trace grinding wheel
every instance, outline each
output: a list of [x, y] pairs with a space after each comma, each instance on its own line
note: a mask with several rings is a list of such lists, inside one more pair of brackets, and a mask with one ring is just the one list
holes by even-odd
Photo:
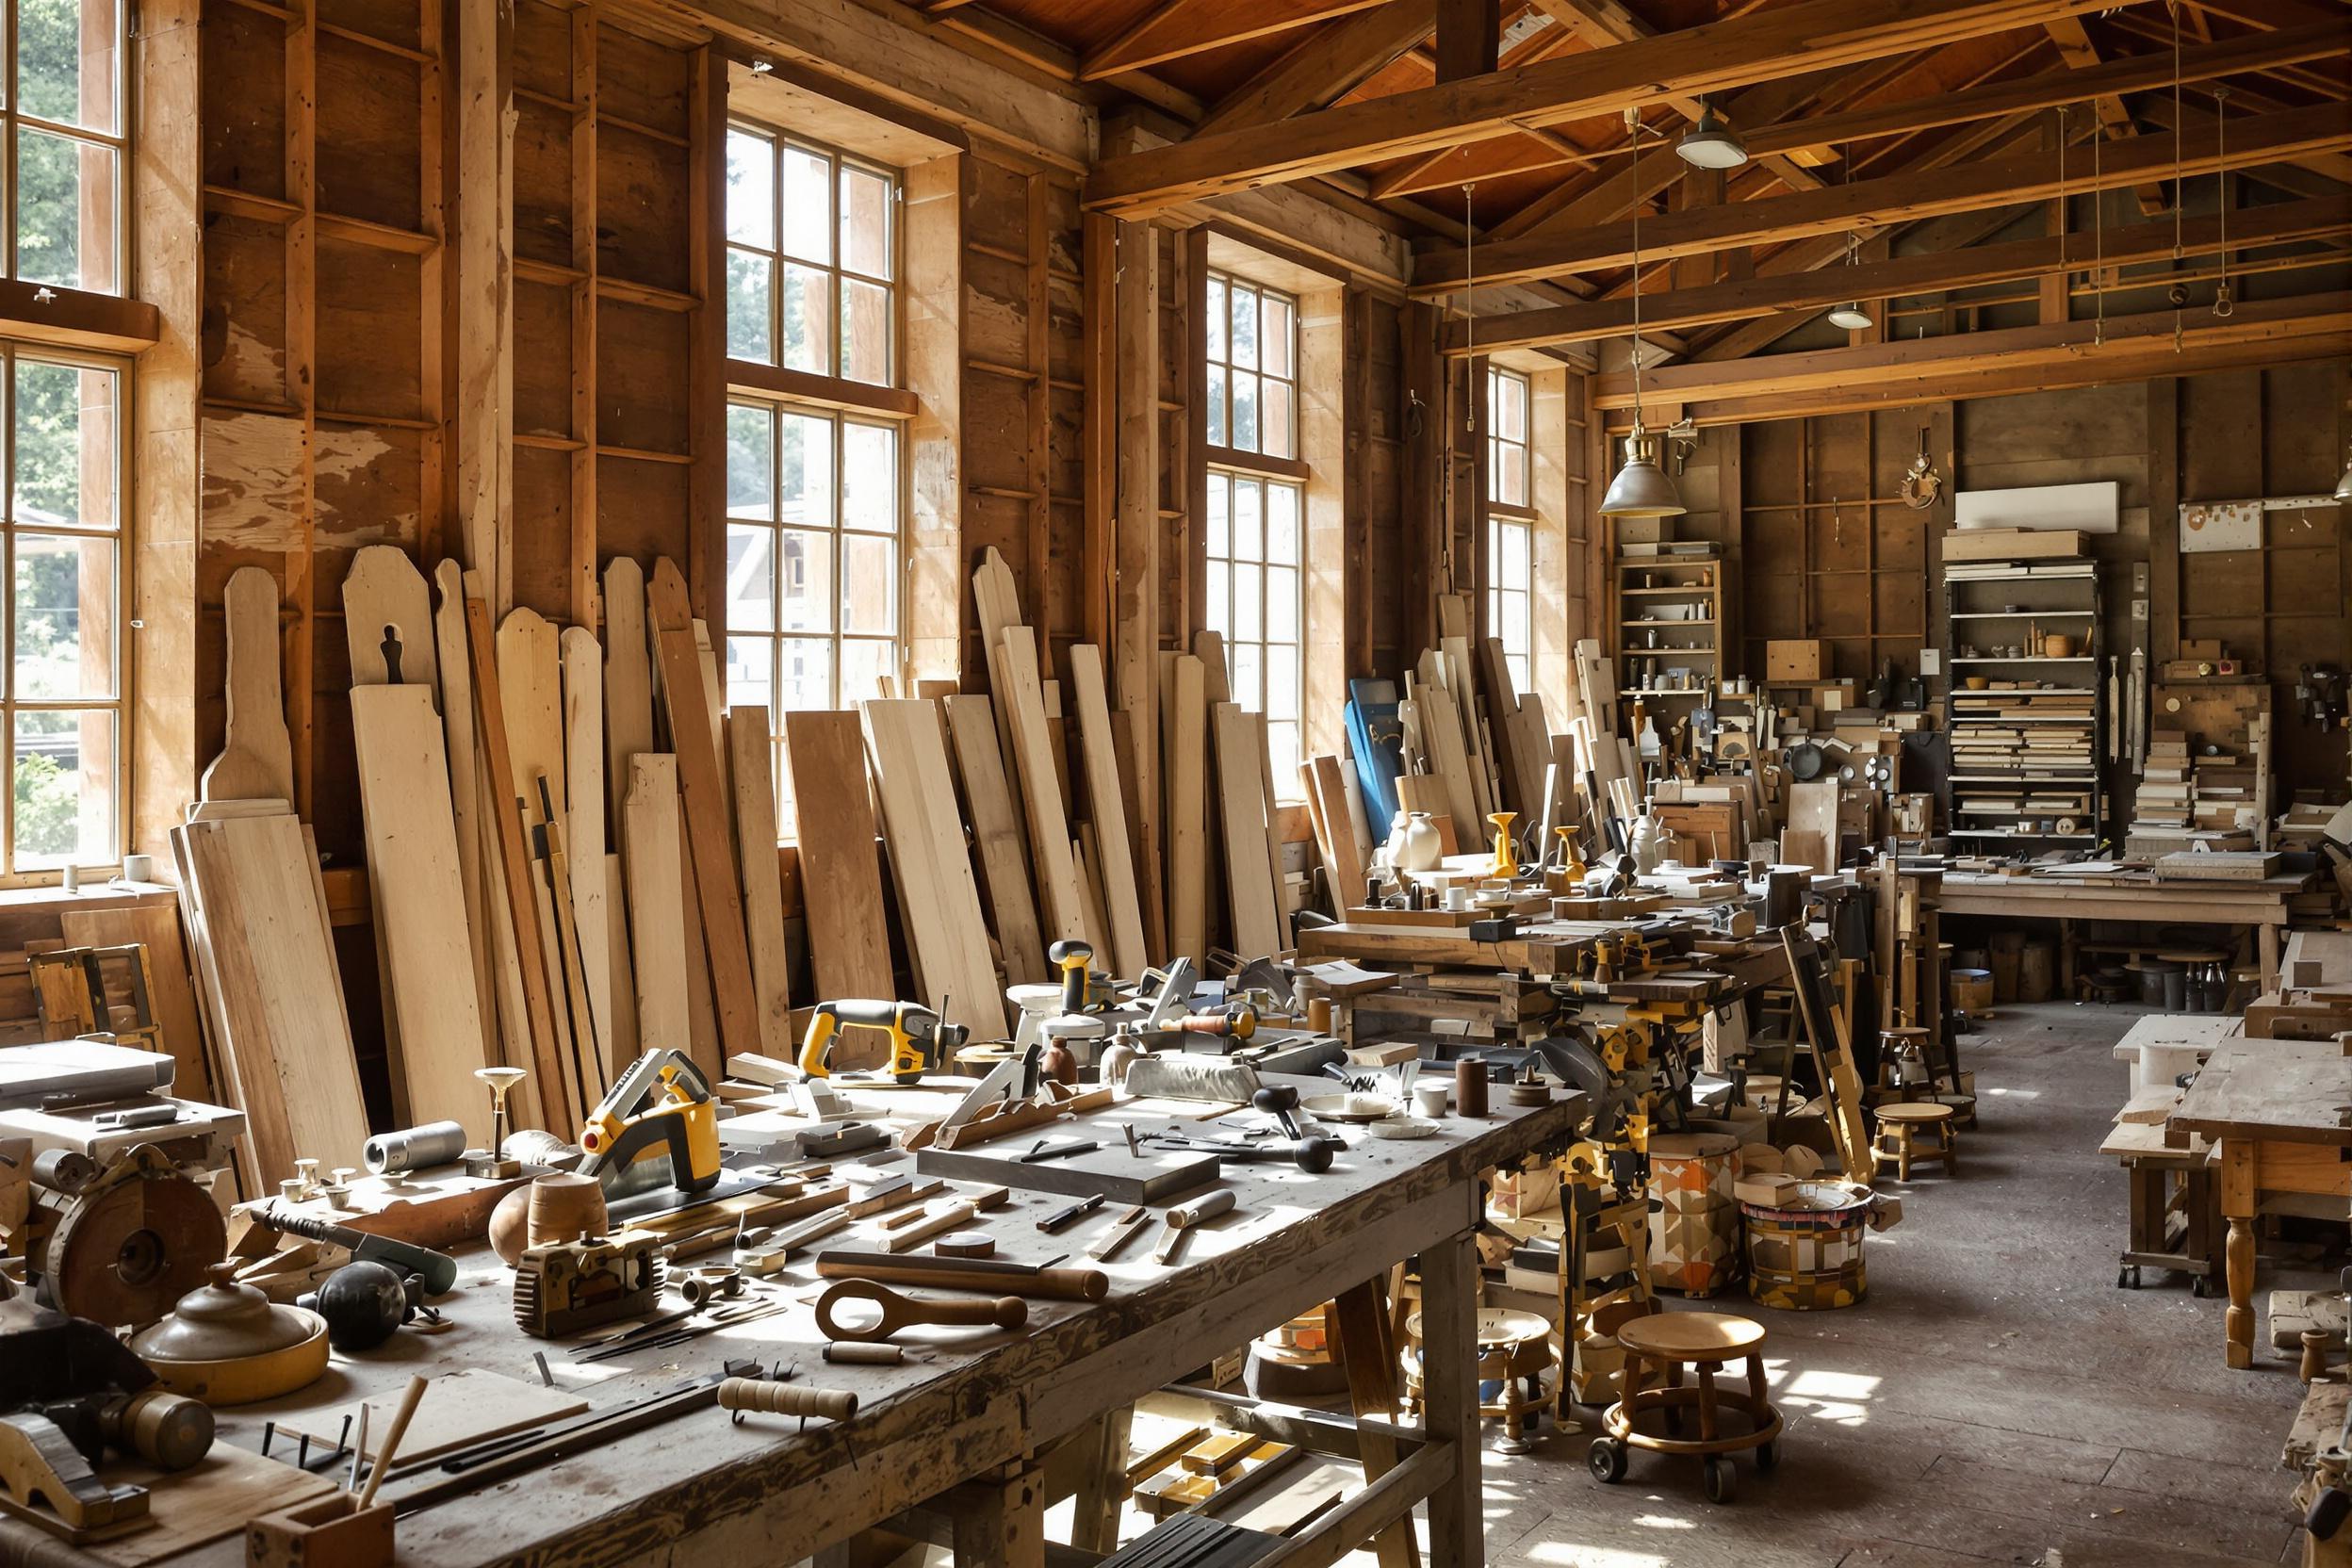
[[139, 1150], [95, 1186], [61, 1201], [41, 1255], [42, 1294], [57, 1310], [104, 1324], [142, 1326], [161, 1320], [182, 1297], [204, 1282], [207, 1266], [220, 1262], [226, 1251], [226, 1223], [208, 1193], [156, 1156], [147, 1163], [134, 1163], [153, 1151]]

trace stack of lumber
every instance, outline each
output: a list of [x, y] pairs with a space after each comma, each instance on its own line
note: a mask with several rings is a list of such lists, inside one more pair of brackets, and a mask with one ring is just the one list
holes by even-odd
[[2241, 851], [2258, 848], [2266, 758], [2267, 720], [2257, 717], [2236, 745], [2215, 741], [2199, 745], [2190, 735], [2176, 729], [2158, 728], [2151, 735], [2147, 761], [2134, 792], [2133, 818], [2126, 841], [2126, 854], [2132, 858], [2153, 859], [2189, 850]]

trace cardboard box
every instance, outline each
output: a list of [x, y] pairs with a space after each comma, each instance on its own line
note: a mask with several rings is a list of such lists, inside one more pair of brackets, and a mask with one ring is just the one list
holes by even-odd
[[1824, 680], [1831, 664], [1830, 645], [1824, 640], [1803, 639], [1799, 640], [1771, 640], [1766, 643], [1767, 683], [1808, 683]]
[[1674, 529], [1671, 519], [1662, 517], [1623, 517], [1615, 521], [1615, 536], [1621, 546], [1628, 544], [1656, 545], [1674, 540]]

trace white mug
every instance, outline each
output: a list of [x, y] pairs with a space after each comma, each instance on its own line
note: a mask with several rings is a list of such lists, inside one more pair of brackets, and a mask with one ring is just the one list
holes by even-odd
[[1423, 1117], [1429, 1119], [1441, 1119], [1446, 1114], [1448, 1102], [1448, 1087], [1444, 1082], [1423, 1082], [1415, 1084], [1413, 1093], [1416, 1110]]
[[154, 858], [152, 855], [140, 853], [133, 853], [124, 855], [122, 865], [122, 879], [126, 882], [137, 883], [146, 883], [154, 880]]
[[1466, 887], [1457, 884], [1446, 889], [1444, 895], [1445, 909], [1456, 912], [1465, 910], [1469, 904], [1469, 893]]

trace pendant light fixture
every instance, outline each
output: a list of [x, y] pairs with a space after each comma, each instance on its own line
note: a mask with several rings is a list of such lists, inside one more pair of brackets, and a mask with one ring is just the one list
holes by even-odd
[[1687, 512], [1673, 482], [1658, 466], [1657, 440], [1646, 429], [1642, 416], [1642, 377], [1640, 214], [1644, 199], [1640, 189], [1638, 173], [1642, 146], [1642, 123], [1638, 107], [1625, 110], [1626, 122], [1633, 139], [1633, 165], [1636, 172], [1632, 225], [1633, 365], [1635, 396], [1634, 421], [1627, 440], [1625, 460], [1613, 478], [1598, 511], [1605, 516], [1643, 518], [1680, 515]]
[[[1831, 325], [1849, 332], [1866, 330], [1873, 324], [1873, 318], [1856, 299], [1840, 304], [1827, 313], [1826, 318]], [[1857, 263], [1857, 237], [1853, 229], [1849, 228], [1846, 265], [1849, 272]], [[1850, 144], [1844, 159], [1843, 182], [1850, 187], [1852, 178], [1852, 157]]]
[[1705, 170], [1732, 170], [1750, 162], [1749, 152], [1737, 131], [1723, 126], [1716, 120], [1710, 104], [1702, 100], [1700, 118], [1676, 143], [1675, 152], [1687, 164]]

